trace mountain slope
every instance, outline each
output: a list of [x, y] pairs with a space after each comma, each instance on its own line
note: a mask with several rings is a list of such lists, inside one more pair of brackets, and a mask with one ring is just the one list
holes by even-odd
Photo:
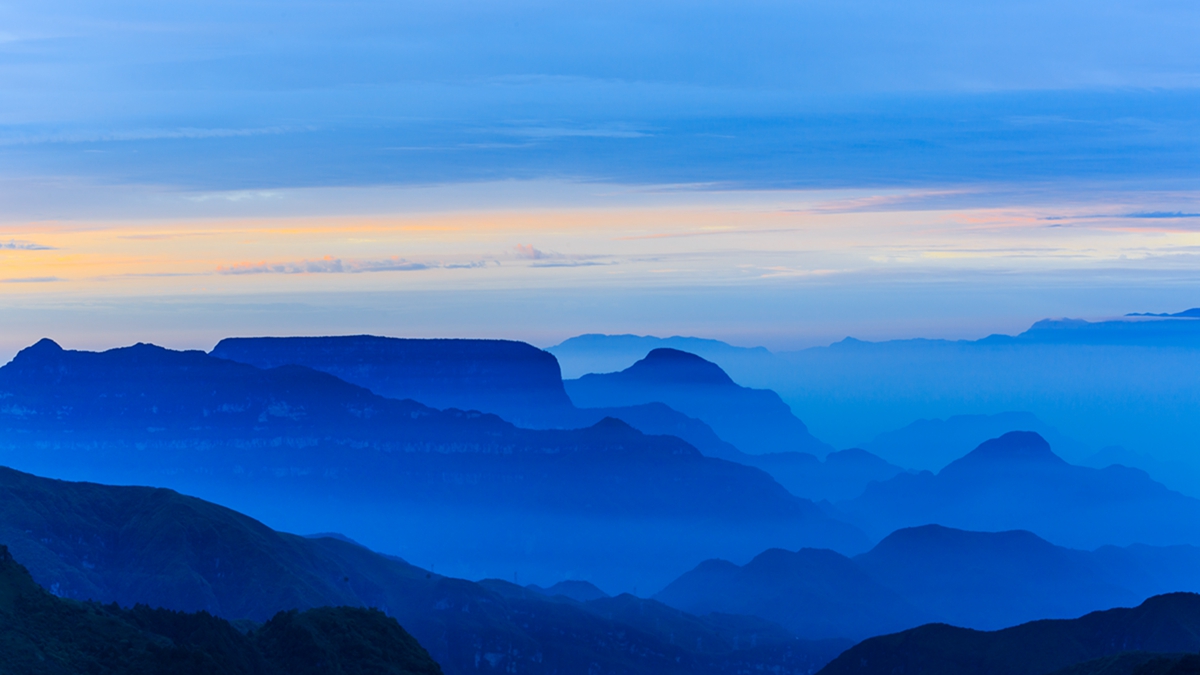
[[792, 552], [775, 549], [765, 551], [743, 566], [720, 560], [708, 560], [675, 580], [654, 597], [665, 604], [696, 614], [715, 612], [752, 615], [773, 621], [809, 639], [841, 637], [857, 639], [919, 624], [925, 617], [920, 611], [892, 591], [878, 584], [850, 560], [832, 551], [809, 549]]
[[896, 529], [934, 523], [961, 529], [991, 531], [1026, 529], [1055, 543], [1075, 548], [1093, 549], [1108, 543], [1121, 546], [1137, 543], [1157, 545], [1200, 544], [1200, 501], [1171, 491], [1150, 479], [1144, 472], [1115, 465], [1100, 470], [1070, 465], [1055, 455], [1041, 436], [1030, 432], [1012, 432], [982, 444], [975, 450], [936, 473], [902, 474], [884, 482], [871, 485], [860, 497], [837, 504], [839, 510], [874, 536], [882, 536]]
[[860, 446], [892, 462], [911, 469], [937, 471], [966, 454], [982, 443], [1011, 431], [1034, 431], [1050, 442], [1058, 454], [1074, 459], [1083, 459], [1093, 454], [1087, 447], [1066, 437], [1030, 413], [1008, 412], [991, 415], [957, 415], [944, 419], [926, 419], [918, 420], [902, 428], [881, 434]]
[[[1098, 609], [1132, 605], [1146, 597], [1128, 589], [1127, 583], [1137, 581], [1133, 568], [1099, 568], [1094, 553], [1057, 547], [1029, 532], [969, 532], [937, 526], [925, 526], [897, 531], [854, 560], [868, 575], [941, 622], [978, 629], [994, 630], [1038, 618], [1067, 618]], [[1200, 569], [1192, 577], [1190, 589], [1200, 584]]]
[[697, 560], [716, 555], [747, 555], [774, 545], [817, 545], [858, 552], [866, 541], [854, 528], [829, 519], [813, 503], [793, 497], [762, 471], [706, 457], [677, 438], [644, 435], [616, 420], [607, 420], [587, 429], [537, 431], [517, 428], [495, 416], [451, 410], [441, 412], [414, 402], [384, 398], [323, 373], [295, 366], [264, 370], [195, 352], [175, 352], [145, 344], [101, 353], [66, 351], [46, 340], [26, 350], [0, 370], [0, 462], [52, 476], [173, 487], [223, 503], [288, 531], [340, 531], [377, 549], [444, 566], [443, 570], [466, 576], [509, 576], [516, 569], [532, 582], [557, 580], [577, 573], [612, 588], [661, 585]]
[[1154, 597], [1134, 608], [1095, 612], [1077, 619], [1036, 621], [994, 632], [982, 632], [940, 624], [930, 624], [899, 633], [868, 639], [848, 650], [820, 671], [823, 675], [909, 673], [915, 675], [1043, 675], [1086, 661], [1131, 651], [1160, 652], [1194, 652], [1200, 650], [1200, 595], [1179, 593]]
[[723, 439], [749, 454], [797, 451], [823, 455], [832, 449], [814, 438], [778, 395], [771, 391], [750, 389], [738, 385], [717, 365], [693, 354], [669, 348], [659, 348], [620, 373], [590, 374], [564, 383], [572, 400], [581, 407], [623, 406], [660, 402], [706, 423]]
[[526, 343], [498, 340], [386, 338], [366, 335], [339, 337], [226, 338], [211, 351], [213, 356], [265, 369], [296, 365], [327, 373], [388, 398], [414, 400], [434, 408], [472, 410], [493, 414], [522, 427], [541, 429], [573, 429], [591, 426], [608, 417], [619, 419], [646, 434], [678, 436], [709, 456], [733, 460], [739, 453], [734, 447], [720, 439], [706, 424], [659, 403], [580, 409], [567, 396], [555, 357]]
[[[807, 644], [777, 626], [739, 617], [715, 621], [674, 612], [654, 602], [632, 598], [622, 601], [625, 611], [552, 599], [499, 581], [480, 584], [444, 577], [330, 536], [312, 539], [276, 532], [241, 514], [169, 490], [63, 482], [0, 468], [0, 538], [42, 585], [65, 597], [131, 604], [144, 603], [176, 610], [205, 610], [227, 618], [265, 620], [282, 610], [314, 608], [332, 604], [377, 607], [399, 621], [426, 647], [450, 674], [484, 672], [575, 673], [595, 662], [605, 670], [648, 675], [661, 672], [722, 673], [729, 663], [806, 672], [825, 663], [848, 645]], [[650, 625], [632, 618], [654, 616]], [[675, 644], [671, 635], [690, 637]]]
[[205, 613], [186, 614], [140, 606], [129, 610], [56, 598], [35, 584], [25, 569], [0, 545], [0, 672], [27, 675], [93, 673], [100, 675], [178, 675], [218, 673], [225, 675], [302, 675], [324, 673], [375, 673], [391, 675], [441, 675], [441, 670], [424, 649], [393, 620], [376, 611], [345, 607], [281, 613], [245, 636], [228, 623]]
[[1176, 591], [1200, 591], [1200, 547], [1105, 547], [1093, 552], [1058, 547], [1028, 532], [972, 532], [931, 525], [895, 531], [867, 553], [848, 559], [829, 551], [767, 551], [742, 567], [722, 560], [706, 561], [668, 585], [655, 599], [685, 611], [742, 613], [769, 619], [808, 637], [839, 635], [858, 638], [916, 626], [925, 621], [938, 621], [973, 629], [991, 630], [1043, 618], [1070, 618], [1092, 611], [1132, 605], [1151, 596]]

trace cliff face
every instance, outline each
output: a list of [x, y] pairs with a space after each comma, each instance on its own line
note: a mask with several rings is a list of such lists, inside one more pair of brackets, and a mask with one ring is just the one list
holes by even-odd
[[575, 410], [563, 387], [559, 364], [553, 355], [522, 342], [499, 340], [439, 339], [407, 339], [367, 336], [339, 337], [229, 338], [221, 341], [210, 355], [263, 368], [297, 365], [328, 373], [388, 398], [412, 399], [438, 409], [454, 408], [494, 413], [520, 426], [541, 426], [570, 414]]

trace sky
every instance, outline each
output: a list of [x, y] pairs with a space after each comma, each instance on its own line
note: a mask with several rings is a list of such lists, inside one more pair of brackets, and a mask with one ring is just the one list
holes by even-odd
[[548, 346], [582, 332], [697, 335], [781, 350], [845, 338], [970, 337], [1021, 330], [1044, 316], [1103, 318], [1136, 311], [1175, 311], [1200, 305], [1200, 57], [1200, 6], [1191, 1], [891, 2], [880, 0], [764, 2], [49, 2], [0, 3], [0, 360], [46, 335], [70, 347], [97, 349], [143, 341], [205, 350], [227, 335], [375, 333], [406, 336], [510, 337]]

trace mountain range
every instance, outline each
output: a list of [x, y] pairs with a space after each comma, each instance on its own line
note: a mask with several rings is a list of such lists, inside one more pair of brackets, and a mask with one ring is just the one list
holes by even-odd
[[[568, 397], [553, 357], [524, 343], [490, 340], [430, 340], [353, 336], [306, 338], [231, 338], [222, 340], [210, 354], [263, 368], [298, 365], [325, 372], [389, 398], [411, 398], [432, 406], [482, 410], [530, 428], [582, 428], [608, 417], [619, 419], [645, 434], [677, 436], [697, 448], [702, 454], [764, 469], [796, 496], [812, 499], [846, 499], [859, 495], [869, 481], [887, 479], [903, 470], [857, 450], [829, 456], [824, 462], [814, 453], [825, 454], [831, 449], [812, 438], [773, 393], [739, 388], [716, 364], [677, 350], [653, 352], [636, 371], [644, 381], [634, 387], [648, 395], [620, 391], [617, 402], [607, 401], [598, 406], [576, 407]], [[711, 381], [717, 386], [697, 391], [699, 396], [712, 398], [713, 404], [690, 410], [695, 415], [711, 417], [712, 409], [725, 410], [722, 415], [738, 417], [726, 432], [744, 440], [748, 425], [766, 434], [795, 435], [786, 447], [801, 446], [812, 452], [790, 451], [750, 455], [717, 434], [705, 420], [678, 411], [657, 398], [678, 401], [677, 383]], [[493, 388], [504, 396], [479, 395], [479, 388]], [[701, 347], [713, 341], [693, 341]], [[758, 439], [750, 438], [751, 447], [757, 447]], [[747, 417], [746, 408], [757, 410]]]
[[[1191, 318], [1141, 318], [1099, 321], [1055, 320], [1038, 322], [1022, 332], [967, 340], [903, 339], [873, 342], [848, 338], [828, 345], [791, 351], [736, 347], [708, 339], [583, 335], [547, 349], [557, 356], [566, 377], [626, 368], [656, 346], [689, 350], [721, 366], [739, 385], [776, 391], [816, 437], [838, 448], [867, 447], [874, 437], [924, 419], [945, 419], [959, 415], [989, 415], [1024, 410], [1089, 449], [1123, 446], [1132, 456], [1151, 456], [1159, 465], [1137, 465], [1174, 490], [1200, 497], [1200, 458], [1192, 420], [1200, 403], [1200, 388], [1192, 374], [1200, 368], [1200, 323]], [[1063, 452], [1074, 462], [1082, 461], [1064, 447]], [[903, 465], [894, 456], [885, 459]]]
[[295, 365], [266, 370], [196, 352], [176, 352], [145, 344], [98, 353], [63, 350], [47, 339], [25, 350], [0, 370], [0, 462], [53, 477], [170, 486], [225, 504], [289, 531], [340, 531], [370, 546], [442, 567], [442, 571], [476, 578], [524, 572], [529, 582], [554, 581], [581, 575], [615, 589], [661, 585], [697, 560], [718, 555], [749, 555], [766, 547], [815, 545], [853, 552], [865, 548], [866, 538], [853, 527], [829, 518], [813, 503], [793, 496], [760, 470], [706, 457], [678, 438], [645, 435], [614, 419], [578, 430], [523, 430], [491, 415], [455, 410], [439, 411], [415, 402], [385, 398], [326, 374]]
[[802, 452], [823, 456], [833, 449], [812, 436], [805, 425], [774, 392], [743, 387], [734, 382], [719, 366], [692, 353], [670, 348], [656, 348], [626, 370], [604, 374], [590, 374], [565, 382], [567, 392], [576, 404], [585, 407], [627, 406], [658, 402], [704, 422], [722, 438], [747, 454]]
[[324, 372], [388, 398], [414, 400], [434, 408], [472, 410], [494, 414], [521, 427], [537, 429], [575, 429], [593, 425], [607, 417], [617, 418], [646, 434], [678, 436], [709, 456], [735, 460], [742, 452], [716, 434], [708, 424], [653, 400], [630, 405], [577, 407], [568, 396], [555, 357], [526, 343], [500, 340], [442, 339], [404, 339], [363, 335], [338, 337], [228, 338], [219, 342], [210, 355], [266, 369], [296, 365]]
[[990, 531], [1027, 529], [1059, 545], [1089, 549], [1109, 544], [1200, 544], [1200, 500], [1171, 491], [1139, 470], [1117, 465], [1096, 469], [1071, 465], [1056, 455], [1042, 436], [1032, 432], [1011, 432], [986, 442], [938, 472], [905, 473], [868, 486], [861, 496], [836, 504], [838, 512], [877, 538], [897, 529], [932, 523], [964, 529]]
[[580, 672], [594, 664], [603, 672], [651, 673], [666, 672], [722, 673], [767, 667], [785, 672], [807, 672], [825, 663], [851, 644], [847, 641], [806, 642], [767, 620], [733, 616], [698, 617], [626, 594], [613, 599], [602, 594], [583, 603], [556, 592], [552, 597], [496, 579], [479, 583], [445, 577], [336, 537], [308, 538], [277, 532], [240, 513], [169, 490], [58, 481], [0, 468], [0, 540], [32, 573], [35, 580], [58, 596], [131, 606], [141, 603], [178, 611], [203, 611], [228, 619], [270, 620], [278, 611], [337, 605], [376, 607], [400, 622], [450, 674], [474, 672]]
[[742, 613], [768, 619], [808, 638], [839, 636], [860, 639], [936, 621], [973, 629], [992, 630], [1036, 619], [1074, 617], [1090, 611], [1132, 605], [1154, 595], [1177, 591], [1200, 591], [1200, 547], [1104, 547], [1090, 552], [1056, 546], [1026, 531], [974, 532], [929, 525], [895, 531], [866, 553], [849, 558], [828, 550], [803, 549], [799, 551], [767, 550], [743, 566], [722, 560], [707, 560], [668, 585], [654, 597], [668, 605], [697, 614], [711, 612]]

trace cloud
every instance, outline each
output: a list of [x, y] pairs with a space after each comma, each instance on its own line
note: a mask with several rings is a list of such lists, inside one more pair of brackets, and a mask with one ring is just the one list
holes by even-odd
[[529, 244], [518, 244], [512, 249], [518, 258], [533, 261], [529, 267], [550, 268], [583, 267], [618, 264], [614, 262], [604, 262], [596, 260], [599, 256], [567, 255], [554, 252], [548, 252], [542, 251]]
[[1125, 217], [1129, 218], [1150, 219], [1164, 219], [1187, 218], [1200, 218], [1200, 213], [1172, 212], [1154, 211], [1152, 212], [1139, 212], [1126, 214]]
[[0, 283], [42, 283], [63, 281], [65, 280], [58, 277], [26, 277], [22, 278], [14, 278], [0, 279]]
[[327, 256], [321, 259], [273, 263], [262, 262], [256, 263], [243, 262], [217, 268], [217, 273], [230, 275], [273, 274], [350, 274], [370, 272], [403, 271], [416, 271], [432, 269], [457, 269], [483, 267], [487, 265], [487, 261], [478, 261], [463, 263], [434, 263], [418, 262], [396, 257], [372, 260], [346, 260]]
[[521, 258], [533, 260], [539, 260], [558, 256], [554, 254], [548, 254], [540, 250], [529, 244], [517, 244], [514, 248], [516, 255]]
[[19, 136], [0, 139], [0, 146], [15, 146], [54, 143], [86, 143], [142, 141], [153, 140], [241, 138], [268, 135], [276, 135], [309, 132], [317, 130], [312, 126], [293, 127], [289, 126], [272, 126], [268, 127], [238, 128], [205, 128], [185, 127], [161, 129], [137, 129], [98, 131], [84, 131], [65, 133], [50, 133]]
[[32, 242], [12, 239], [7, 242], [0, 241], [0, 250], [56, 250], [55, 247], [37, 244]]
[[586, 260], [579, 260], [575, 261], [567, 260], [562, 261], [535, 263], [531, 264], [530, 267], [551, 268], [582, 267], [613, 265], [618, 264], [614, 262], [602, 262]]

